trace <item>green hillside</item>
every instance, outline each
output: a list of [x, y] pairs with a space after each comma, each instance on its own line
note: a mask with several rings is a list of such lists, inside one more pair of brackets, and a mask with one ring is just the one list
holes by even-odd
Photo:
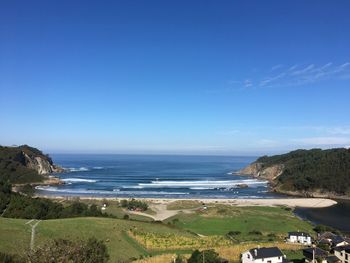
[[264, 156], [260, 158], [255, 162], [262, 165], [261, 169], [265, 169], [274, 165], [278, 165], [282, 164], [284, 166], [283, 173], [276, 179], [277, 186], [284, 190], [295, 191], [321, 191], [345, 195], [350, 193], [350, 149], [338, 148], [339, 149], [320, 150], [322, 149], [302, 150], [297, 150], [286, 154], [271, 156], [272, 157]]
[[[140, 231], [163, 234], [178, 234], [186, 236], [193, 236], [184, 231], [166, 226], [161, 224], [106, 218], [72, 218], [70, 219], [46, 220], [40, 222], [36, 228], [35, 246], [45, 244], [48, 240], [60, 238], [71, 240], [78, 239], [86, 239], [90, 237], [94, 237], [105, 242], [108, 248], [108, 252], [110, 256], [111, 262], [123, 262], [128, 261], [132, 258], [138, 258], [142, 255], [147, 255], [148, 253], [142, 246], [128, 236], [127, 233], [130, 229], [136, 229]], [[0, 231], [2, 238], [0, 245], [0, 252], [5, 252], [11, 254], [25, 254], [28, 250], [30, 242], [31, 228], [29, 224], [25, 224], [30, 220], [20, 219], [0, 218]]]
[[8, 147], [0, 146], [0, 180], [8, 180], [12, 183], [24, 183], [39, 182], [43, 180], [43, 176], [38, 174], [36, 170], [28, 168], [26, 165], [27, 164], [24, 153], [32, 157], [36, 157], [40, 156], [52, 164], [52, 160], [47, 156], [37, 149], [25, 145], [17, 147]]
[[[285, 237], [288, 231], [304, 230], [313, 235], [312, 225], [296, 217], [291, 210], [283, 207], [235, 207], [217, 204], [206, 211], [198, 211], [191, 214], [181, 213], [163, 223], [138, 221], [109, 218], [84, 217], [61, 219], [43, 220], [38, 223], [35, 232], [35, 247], [44, 245], [51, 239], [84, 240], [93, 237], [106, 243], [110, 257], [110, 262], [127, 262], [143, 256], [172, 253], [189, 253], [198, 246], [213, 248], [238, 249], [241, 243], [252, 246], [276, 243], [283, 246]], [[24, 255], [29, 251], [31, 232], [31, 225], [35, 224], [38, 220], [4, 218], [0, 217], [0, 231], [2, 239], [0, 243], [0, 252], [11, 254]], [[230, 232], [235, 234], [227, 236]]]

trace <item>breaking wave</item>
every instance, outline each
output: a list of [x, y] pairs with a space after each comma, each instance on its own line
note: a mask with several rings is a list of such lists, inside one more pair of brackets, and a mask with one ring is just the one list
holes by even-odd
[[47, 186], [37, 186], [36, 189], [39, 190], [48, 192], [52, 192], [70, 194], [77, 194], [106, 195], [187, 195], [190, 193], [186, 192], [176, 192], [156, 191], [118, 191], [118, 189], [114, 189], [113, 191], [103, 190], [99, 190], [77, 189], [61, 189], [57, 187]]
[[189, 188], [195, 190], [215, 189], [230, 188], [237, 188], [242, 185], [246, 185], [250, 187], [256, 187], [263, 186], [267, 185], [267, 181], [262, 181], [254, 179], [247, 179], [243, 180], [209, 180], [187, 181], [152, 181], [149, 183], [140, 183], [133, 188]]
[[75, 167], [71, 168], [63, 168], [69, 172], [83, 172], [88, 171], [90, 170], [86, 167], [73, 168]]
[[82, 182], [93, 183], [97, 182], [97, 180], [90, 179], [74, 178], [66, 178], [61, 180], [68, 183], [78, 182]]

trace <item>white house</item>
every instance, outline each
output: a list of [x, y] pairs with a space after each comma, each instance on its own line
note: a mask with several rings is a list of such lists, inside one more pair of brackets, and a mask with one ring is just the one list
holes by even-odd
[[281, 251], [278, 247], [263, 247], [261, 248], [256, 248], [248, 250], [241, 254], [241, 262], [244, 263], [279, 263], [286, 262], [286, 257]]
[[350, 245], [346, 245], [344, 246], [340, 246], [334, 247], [334, 255], [343, 263], [350, 263]]
[[312, 244], [312, 240], [311, 236], [307, 233], [303, 232], [289, 232], [288, 235], [287, 242], [294, 243], [298, 243], [306, 245], [310, 245]]
[[341, 236], [335, 236], [337, 237], [333, 238], [331, 242], [332, 242], [332, 246], [335, 247], [341, 246], [345, 246], [349, 245], [349, 239], [347, 238], [345, 238]]

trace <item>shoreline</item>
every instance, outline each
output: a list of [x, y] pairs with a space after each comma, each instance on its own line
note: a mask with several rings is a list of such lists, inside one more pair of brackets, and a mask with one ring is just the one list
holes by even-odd
[[[293, 208], [299, 207], [306, 208], [323, 208], [332, 206], [338, 203], [336, 201], [331, 199], [323, 198], [267, 198], [251, 199], [247, 198], [237, 199], [225, 199], [203, 198], [151, 198], [141, 197], [135, 199], [144, 201], [152, 203], [163, 204], [168, 204], [177, 201], [195, 201], [207, 204], [223, 204], [235, 206], [285, 206]], [[75, 200], [75, 199], [96, 201], [111, 200], [118, 201], [132, 198], [134, 197], [104, 197], [82, 196], [64, 196], [44, 195], [40, 195], [36, 194], [35, 197], [46, 198], [56, 200]]]

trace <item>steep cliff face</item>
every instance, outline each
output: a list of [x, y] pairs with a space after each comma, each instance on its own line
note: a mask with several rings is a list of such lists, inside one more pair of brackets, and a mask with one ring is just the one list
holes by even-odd
[[49, 174], [63, 172], [63, 169], [53, 164], [51, 160], [42, 156], [30, 156], [24, 152], [23, 152], [25, 159], [25, 164], [28, 168], [36, 170], [40, 175], [47, 175]]
[[27, 183], [33, 183], [42, 182], [50, 178], [48, 176], [49, 174], [63, 172], [63, 169], [53, 164], [52, 160], [49, 156], [44, 154], [39, 150], [35, 148], [25, 145], [17, 147], [4, 147], [0, 146], [0, 180], [8, 180], [12, 183], [18, 184]]
[[265, 167], [263, 163], [258, 162], [254, 162], [243, 169], [239, 171], [239, 174], [245, 175], [249, 175], [253, 176], [257, 178], [265, 179], [271, 181], [275, 180], [276, 179], [283, 173], [284, 169], [284, 165], [282, 164], [276, 164], [269, 166]]

